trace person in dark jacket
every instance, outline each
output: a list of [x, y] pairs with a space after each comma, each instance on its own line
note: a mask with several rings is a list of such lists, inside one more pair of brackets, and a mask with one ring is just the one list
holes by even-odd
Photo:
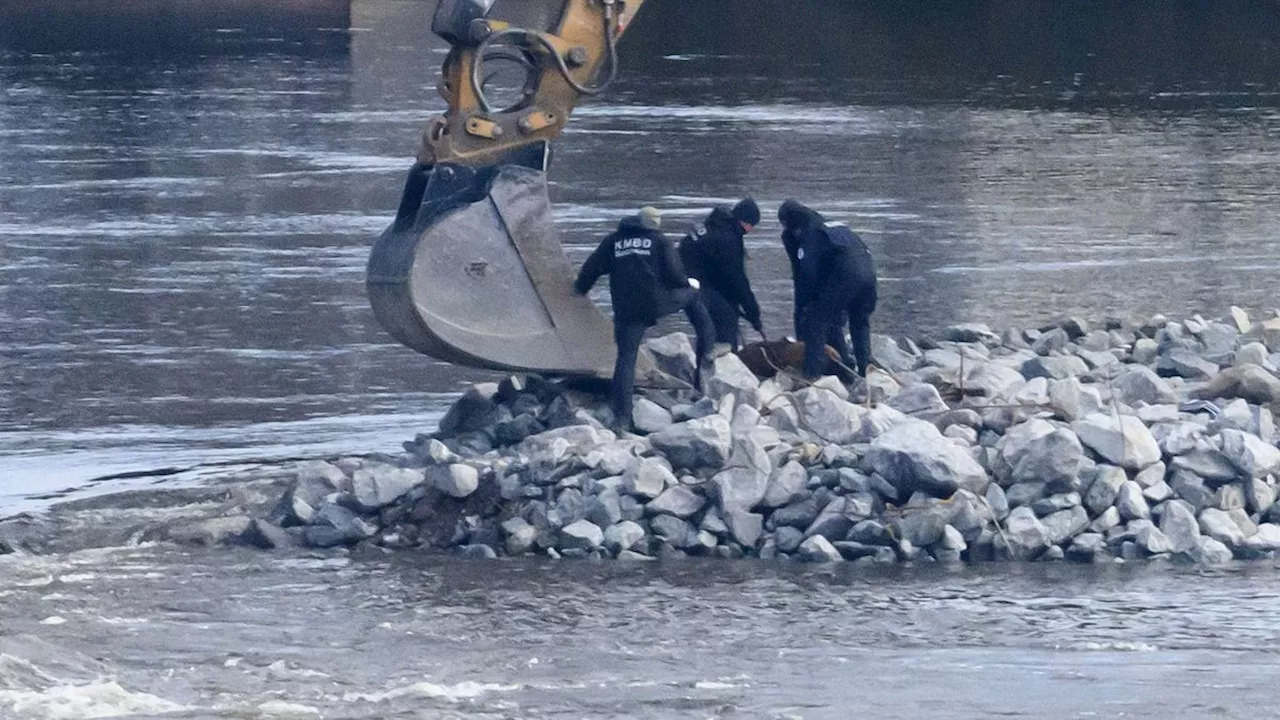
[[[870, 344], [870, 319], [877, 302], [876, 275], [873, 260], [862, 239], [844, 225], [826, 222], [820, 214], [794, 200], [787, 200], [779, 209], [778, 216], [783, 226], [782, 240], [791, 263], [794, 287], [796, 335], [805, 343], [805, 374], [811, 377], [819, 375], [823, 362], [823, 345], [829, 344], [864, 377], [871, 359]], [[847, 316], [854, 357], [850, 358], [842, 327]]]
[[680, 256], [686, 272], [700, 282], [700, 293], [715, 328], [715, 342], [729, 344], [734, 352], [740, 348], [739, 317], [745, 318], [754, 329], [763, 336], [759, 307], [746, 274], [744, 236], [760, 223], [760, 210], [753, 199], [747, 197], [730, 209], [721, 207], [713, 209], [703, 222], [683, 238], [680, 245]]
[[575, 292], [585, 295], [602, 275], [609, 274], [617, 354], [612, 383], [611, 404], [617, 426], [628, 429], [632, 426], [633, 395], [637, 354], [645, 332], [662, 317], [682, 309], [695, 329], [697, 362], [695, 384], [700, 390], [702, 370], [709, 358], [714, 329], [707, 311], [685, 273], [676, 249], [660, 230], [660, 215], [656, 209], [646, 205], [637, 216], [623, 219], [615, 232], [605, 237], [583, 266], [575, 283]]

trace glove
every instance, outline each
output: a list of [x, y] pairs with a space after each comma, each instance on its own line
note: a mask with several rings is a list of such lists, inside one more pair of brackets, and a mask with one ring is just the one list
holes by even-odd
[[763, 338], [765, 338], [765, 334], [763, 330], [762, 323], [758, 320], [754, 321], [756, 322], [751, 323], [752, 328]]
[[700, 290], [700, 283], [697, 279], [693, 278], [689, 278], [688, 281], [689, 286], [696, 290]]

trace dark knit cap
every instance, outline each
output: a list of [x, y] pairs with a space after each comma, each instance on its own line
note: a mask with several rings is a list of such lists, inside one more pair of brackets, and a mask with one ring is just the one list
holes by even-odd
[[761, 217], [760, 211], [758, 205], [752, 198], [748, 197], [743, 199], [734, 206], [732, 210], [732, 214], [735, 219], [741, 222], [754, 226], [759, 224]]

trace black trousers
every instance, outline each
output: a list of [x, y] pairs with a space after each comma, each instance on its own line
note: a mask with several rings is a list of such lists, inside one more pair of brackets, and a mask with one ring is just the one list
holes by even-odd
[[715, 343], [728, 343], [735, 352], [740, 348], [741, 341], [739, 315], [737, 308], [732, 304], [719, 292], [711, 288], [704, 287], [700, 292], [714, 328]]
[[[805, 344], [804, 374], [809, 377], [816, 377], [821, 374], [825, 359], [824, 345], [829, 344], [836, 350], [845, 364], [855, 366], [860, 375], [865, 376], [870, 360], [870, 318], [876, 307], [877, 298], [875, 284], [863, 285], [852, 283], [835, 283], [825, 288], [814, 301], [797, 313], [797, 323], [800, 327], [800, 338]], [[849, 348], [844, 338], [843, 325], [847, 318], [854, 356], [850, 357]]]
[[[632, 423], [633, 400], [637, 354], [645, 333], [655, 323], [650, 321], [621, 319], [614, 315], [614, 335], [617, 352], [611, 388], [611, 406], [617, 423], [628, 426]], [[669, 306], [660, 309], [659, 317], [682, 309], [695, 331], [695, 348], [696, 358], [695, 383], [701, 390], [701, 371], [710, 354], [714, 333], [712, 321], [697, 291], [690, 288], [673, 291]]]

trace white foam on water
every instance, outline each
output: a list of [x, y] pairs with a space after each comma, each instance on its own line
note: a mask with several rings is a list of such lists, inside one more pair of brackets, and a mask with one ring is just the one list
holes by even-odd
[[320, 710], [311, 706], [283, 701], [269, 701], [258, 705], [257, 709], [264, 717], [283, 717], [287, 718], [300, 717], [315, 717], [321, 714]]
[[79, 584], [89, 582], [98, 578], [97, 573], [91, 572], [81, 572], [79, 573], [69, 573], [61, 575], [57, 578], [59, 582], [69, 584]]
[[1136, 652], [1158, 652], [1159, 647], [1138, 641], [1122, 641], [1100, 642], [1091, 641], [1073, 645], [1072, 649], [1084, 651]]
[[53, 720], [76, 720], [94, 718], [124, 717], [138, 715], [160, 715], [186, 711], [187, 707], [147, 693], [128, 691], [116, 682], [110, 681], [83, 685], [59, 685], [40, 691], [18, 691], [0, 690], [0, 708], [7, 707], [20, 717]]
[[13, 583], [14, 587], [23, 588], [41, 587], [49, 585], [54, 582], [54, 577], [51, 575], [46, 575], [38, 578]]
[[39, 621], [39, 624], [44, 625], [61, 625], [67, 622], [65, 618], [56, 615], [47, 617]]
[[696, 681], [693, 687], [699, 690], [720, 690], [733, 689], [746, 686], [746, 684], [733, 683], [718, 681]]
[[841, 133], [872, 133], [891, 130], [898, 132], [917, 124], [907, 117], [890, 118], [885, 112], [859, 106], [806, 106], [787, 104], [731, 106], [723, 105], [601, 105], [582, 106], [574, 111], [578, 117], [623, 118], [655, 118], [703, 121], [731, 121], [753, 123], [761, 122], [794, 124], [804, 123], [842, 126]]
[[151, 620], [146, 618], [113, 617], [99, 616], [96, 618], [103, 623], [109, 625], [123, 625], [128, 626], [149, 624]]
[[453, 702], [476, 699], [493, 692], [511, 692], [521, 689], [522, 685], [508, 685], [470, 681], [464, 681], [451, 685], [422, 681], [406, 686], [377, 693], [346, 693], [343, 697], [344, 702], [367, 702], [378, 703], [407, 697], [437, 699]]

